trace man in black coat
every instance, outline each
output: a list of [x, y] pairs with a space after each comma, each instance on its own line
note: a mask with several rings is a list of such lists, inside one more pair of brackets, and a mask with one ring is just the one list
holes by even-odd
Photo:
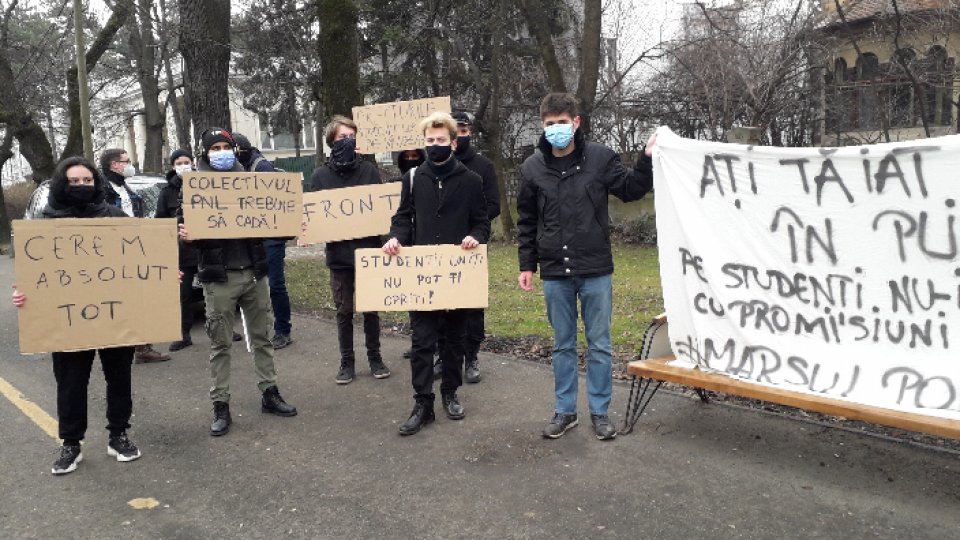
[[[330, 271], [330, 286], [337, 311], [336, 316], [340, 354], [340, 365], [335, 380], [337, 384], [349, 384], [355, 376], [355, 363], [353, 331], [355, 280], [356, 275], [354, 257], [356, 249], [381, 247], [382, 243], [379, 235], [354, 239], [325, 243], [325, 261]], [[336, 114], [325, 128], [326, 143], [332, 150], [326, 163], [313, 172], [311, 182], [313, 190], [336, 189], [381, 183], [378, 170], [372, 163], [363, 159], [356, 149], [356, 138], [357, 126], [351, 119]], [[378, 379], [390, 377], [390, 371], [383, 363], [380, 350], [380, 320], [377, 312], [364, 312], [362, 316], [367, 356], [372, 375]]]
[[[482, 180], [457, 160], [453, 153], [456, 148], [456, 124], [448, 113], [436, 112], [424, 119], [417, 128], [424, 134], [426, 162], [417, 168], [412, 180], [407, 175], [403, 176], [400, 206], [392, 221], [390, 238], [382, 250], [389, 255], [397, 255], [404, 245], [425, 245], [458, 244], [464, 249], [473, 249], [488, 239], [490, 227], [482, 190]], [[411, 358], [412, 382], [415, 393], [415, 405], [410, 416], [399, 429], [401, 435], [411, 435], [435, 419], [432, 359], [442, 321], [446, 324], [448, 338], [444, 352], [442, 380], [440, 388], [444, 410], [450, 419], [458, 420], [464, 418], [464, 409], [455, 393], [462, 383], [464, 310], [411, 311], [413, 354]]]
[[545, 438], [558, 438], [577, 423], [577, 394], [578, 372], [577, 337], [578, 299], [581, 306], [587, 344], [587, 388], [589, 411], [596, 436], [602, 440], [614, 439], [616, 431], [606, 416], [612, 393], [612, 354], [610, 336], [613, 262], [609, 231], [608, 196], [612, 194], [626, 202], [642, 198], [652, 187], [651, 147], [643, 154], [632, 171], [624, 167], [617, 153], [602, 145], [587, 141], [580, 129], [576, 98], [566, 93], [550, 93], [543, 99], [540, 110], [544, 135], [540, 138], [539, 150], [522, 164], [518, 197], [519, 285], [525, 291], [532, 291], [532, 276], [539, 266], [548, 318], [553, 329], [555, 343], [552, 355], [556, 396], [555, 415], [543, 432]]

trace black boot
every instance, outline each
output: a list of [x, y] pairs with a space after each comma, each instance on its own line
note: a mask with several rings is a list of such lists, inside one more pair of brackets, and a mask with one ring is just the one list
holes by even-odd
[[478, 383], [482, 379], [477, 358], [475, 354], [472, 358], [468, 356], [465, 363], [464, 380], [468, 383]]
[[232, 420], [229, 409], [229, 403], [216, 401], [213, 403], [214, 419], [210, 428], [210, 434], [213, 436], [221, 436], [226, 434], [229, 430]]
[[268, 387], [263, 393], [262, 400], [262, 412], [288, 417], [297, 416], [297, 409], [286, 403], [280, 395], [277, 386]]
[[409, 418], [399, 428], [400, 435], [405, 436], [411, 435], [420, 431], [421, 427], [434, 421], [435, 415], [432, 405], [417, 401], [414, 407]]
[[464, 418], [465, 414], [464, 408], [459, 402], [457, 395], [454, 392], [453, 394], [442, 395], [442, 404], [448, 418], [455, 420], [459, 420]]

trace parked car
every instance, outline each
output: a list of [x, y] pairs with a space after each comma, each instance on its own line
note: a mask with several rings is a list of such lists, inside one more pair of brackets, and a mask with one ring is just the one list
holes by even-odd
[[[143, 198], [145, 207], [145, 217], [153, 218], [156, 210], [160, 190], [166, 185], [166, 179], [163, 175], [141, 174], [128, 178], [126, 181], [129, 187]], [[36, 219], [40, 217], [43, 209], [47, 203], [49, 192], [49, 180], [45, 180], [34, 191], [26, 208], [23, 219]]]

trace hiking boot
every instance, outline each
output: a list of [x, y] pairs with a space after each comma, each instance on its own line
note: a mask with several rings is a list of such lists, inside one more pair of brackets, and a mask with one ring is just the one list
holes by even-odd
[[118, 435], [111, 435], [108, 440], [107, 451], [108, 456], [115, 457], [118, 462], [127, 462], [135, 460], [141, 457], [141, 453], [137, 447], [127, 436], [125, 432]]
[[556, 439], [560, 437], [568, 430], [578, 425], [578, 419], [576, 414], [567, 414], [555, 413], [554, 417], [548, 425], [543, 429], [543, 435], [545, 438]]
[[163, 354], [153, 349], [151, 345], [147, 345], [137, 346], [135, 349], [135, 356], [134, 363], [139, 364], [169, 361], [172, 358], [168, 355]]
[[381, 379], [388, 378], [391, 374], [390, 370], [385, 365], [382, 360], [383, 359], [376, 359], [370, 360], [370, 369], [373, 377], [377, 379]]
[[296, 408], [286, 403], [280, 395], [277, 386], [272, 386], [264, 391], [262, 397], [262, 412], [287, 417], [297, 416], [297, 412]]
[[63, 445], [60, 449], [60, 454], [52, 468], [52, 474], [57, 475], [64, 475], [74, 471], [83, 458], [80, 445]]
[[275, 350], [283, 349], [293, 343], [293, 341], [289, 334], [276, 334], [272, 340], [272, 345]]
[[353, 365], [345, 363], [341, 363], [339, 370], [336, 376], [335, 380], [338, 385], [342, 385], [349, 384], [353, 380], [355, 373]]
[[210, 434], [213, 436], [221, 436], [226, 434], [229, 430], [232, 420], [229, 409], [229, 403], [216, 401], [213, 403], [214, 419], [210, 428]]
[[477, 358], [472, 359], [467, 361], [465, 369], [464, 378], [465, 382], [470, 383], [477, 383], [481, 381], [481, 376]]
[[399, 428], [399, 432], [401, 436], [408, 436], [419, 432], [421, 428], [435, 420], [435, 414], [432, 407], [417, 401], [409, 417]]
[[465, 415], [465, 411], [463, 407], [459, 402], [456, 393], [441, 396], [442, 398], [442, 404], [448, 418], [454, 420], [458, 420], [463, 419]]
[[591, 414], [591, 420], [596, 437], [600, 440], [613, 440], [617, 435], [617, 430], [611, 423], [607, 415], [599, 415]]
[[168, 350], [171, 352], [176, 352], [193, 345], [192, 339], [188, 338], [177, 341], [171, 343]]

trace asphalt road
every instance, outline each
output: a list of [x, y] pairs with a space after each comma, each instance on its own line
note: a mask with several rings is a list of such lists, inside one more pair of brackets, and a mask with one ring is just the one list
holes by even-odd
[[[442, 417], [415, 436], [402, 438], [396, 432], [412, 406], [408, 367], [400, 357], [406, 341], [385, 336], [383, 350], [393, 377], [375, 381], [364, 368], [351, 385], [336, 386], [337, 348], [334, 324], [300, 316], [294, 319], [294, 345], [277, 353], [281, 393], [301, 411], [295, 419], [261, 415], [249, 355], [236, 353], [232, 388], [234, 424], [227, 437], [210, 438], [206, 340], [199, 325], [194, 331], [195, 346], [178, 353], [168, 363], [134, 366], [134, 415], [130, 435], [145, 455], [138, 461], [122, 464], [107, 458], [102, 375], [95, 365], [90, 387], [90, 424], [83, 462], [75, 473], [58, 478], [49, 474], [58, 443], [4, 396], [0, 398], [0, 538], [629, 538], [957, 538], [960, 534], [960, 456], [721, 405], [705, 405], [686, 397], [660, 393], [633, 433], [608, 443], [594, 439], [587, 421], [557, 441], [542, 440], [540, 431], [552, 410], [552, 375], [547, 369], [511, 358], [483, 355], [484, 382], [461, 390], [468, 417], [458, 423]], [[51, 416], [55, 414], [54, 381], [48, 356], [21, 356], [18, 351], [16, 314], [8, 299], [0, 302], [0, 377]], [[12, 260], [1, 258], [0, 283], [12, 283]], [[614, 410], [625, 409], [626, 387], [615, 387]], [[130, 501], [153, 498], [157, 506], [135, 510]], [[582, 383], [581, 414], [586, 415]]]

